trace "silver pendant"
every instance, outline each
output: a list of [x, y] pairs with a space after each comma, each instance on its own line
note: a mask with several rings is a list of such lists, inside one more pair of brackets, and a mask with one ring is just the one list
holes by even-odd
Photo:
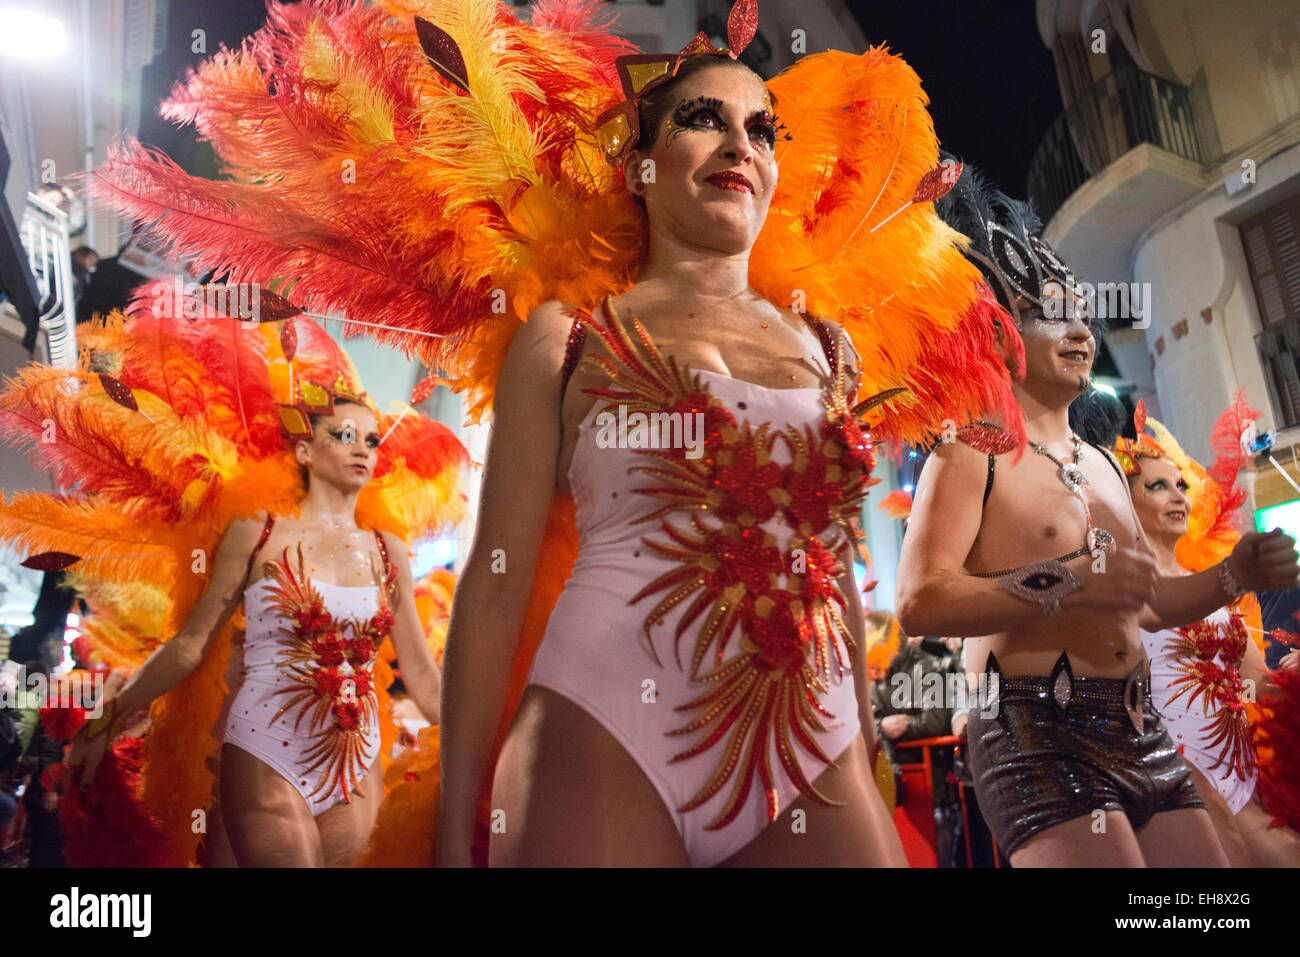
[[1083, 486], [1088, 485], [1088, 480], [1078, 465], [1070, 462], [1060, 464], [1059, 476], [1064, 485], [1075, 495], [1081, 495]]
[[1087, 535], [1087, 543], [1090, 553], [1100, 549], [1106, 552], [1113, 553], [1117, 546], [1112, 534], [1102, 528], [1089, 528]]

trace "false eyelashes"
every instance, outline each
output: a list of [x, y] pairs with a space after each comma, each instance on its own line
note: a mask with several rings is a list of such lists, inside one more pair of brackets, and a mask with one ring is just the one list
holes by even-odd
[[[712, 97], [700, 96], [689, 100], [682, 100], [674, 110], [670, 122], [670, 128], [665, 142], [669, 142], [684, 129], [694, 126], [699, 113], [703, 111], [711, 111], [719, 132], [725, 133], [729, 131], [729, 125], [721, 119], [722, 101]], [[774, 147], [777, 141], [794, 139], [785, 126], [772, 110], [764, 110], [754, 115], [746, 125], [746, 130], [760, 129], [767, 138], [769, 147]]]

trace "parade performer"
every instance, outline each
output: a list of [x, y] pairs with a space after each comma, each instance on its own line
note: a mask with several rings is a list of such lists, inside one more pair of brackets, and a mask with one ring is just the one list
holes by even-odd
[[464, 510], [457, 486], [466, 453], [446, 428], [415, 415], [382, 416], [363, 392], [350, 360], [316, 323], [299, 316], [261, 326], [220, 315], [185, 318], [183, 298], [164, 282], [142, 290], [126, 313], [80, 329], [81, 366], [75, 370], [28, 366], [0, 393], [0, 429], [70, 493], [62, 496], [19, 494], [0, 508], [0, 536], [35, 553], [29, 565], [68, 568], [91, 611], [83, 623], [89, 643], [104, 661], [136, 672], [75, 739], [71, 760], [87, 785], [124, 722], [154, 701], [142, 768], [145, 809], [159, 821], [170, 863], [193, 862], [214, 800], [212, 763], [219, 757], [220, 827], [211, 829], [207, 851], [220, 860], [225, 834], [239, 864], [348, 863], [366, 843], [381, 794], [378, 758], [390, 750], [395, 732], [387, 712], [388, 640], [401, 660], [406, 688], [429, 720], [437, 723], [439, 680], [415, 607], [405, 542], [441, 530]]
[[[356, 330], [416, 352], [464, 392], [472, 415], [494, 414], [475, 543], [458, 586], [446, 650], [438, 852], [442, 864], [469, 864], [476, 819], [498, 863], [890, 862], [903, 856], [871, 781], [860, 603], [852, 574], [856, 513], [866, 493], [875, 443], [928, 440], [993, 408], [1018, 418], [987, 310], [973, 309], [976, 274], [930, 205], [957, 173], [941, 165], [918, 77], [886, 50], [811, 55], [766, 85], [737, 59], [757, 29], [757, 3], [736, 3], [722, 52], [702, 34], [676, 54], [639, 54], [608, 32], [604, 6], [586, 0], [532, 4], [530, 23], [489, 0], [390, 0], [386, 2], [271, 4], [263, 31], [201, 65], [163, 107], [212, 142], [230, 180], [190, 178], [158, 153], [125, 143], [92, 179], [96, 196], [133, 216], [174, 252], [237, 282], [279, 280], [292, 307], [341, 310]], [[651, 450], [636, 417], [667, 415], [703, 429]], [[808, 832], [770, 824], [797, 811]]]
[[918, 482], [898, 574], [898, 616], [905, 632], [967, 636], [967, 665], [984, 676], [997, 707], [985, 701], [967, 720], [968, 754], [980, 807], [996, 839], [1015, 866], [1195, 866], [1227, 864], [1202, 801], [1151, 701], [1139, 625], [1153, 630], [1196, 622], [1248, 589], [1290, 587], [1300, 573], [1292, 540], [1283, 535], [1245, 535], [1226, 559], [1198, 575], [1160, 577], [1135, 512], [1123, 473], [1109, 452], [1083, 442], [1067, 423], [1069, 406], [1088, 387], [1096, 344], [1089, 315], [1068, 268], [1038, 234], [1039, 225], [1029, 208], [987, 188], [969, 168], [939, 210], [972, 241], [967, 251], [998, 303], [1001, 330], [1017, 330], [1023, 342], [1024, 370], [1014, 386], [1032, 453], [1008, 462], [1010, 444], [996, 422], [957, 435], [932, 453]]
[[[1289, 827], [1273, 827], [1273, 815], [1261, 806], [1257, 785], [1259, 769], [1250, 716], [1251, 702], [1274, 704], [1275, 683], [1263, 660], [1260, 611], [1253, 595], [1245, 595], [1190, 626], [1140, 632], [1150, 663], [1152, 698], [1184, 760], [1192, 767], [1192, 778], [1206, 805], [1223, 849], [1233, 866], [1300, 866], [1300, 835]], [[1251, 458], [1242, 451], [1240, 436], [1260, 416], [1239, 396], [1220, 418], [1213, 431], [1218, 458], [1208, 471], [1186, 455], [1164, 425], [1147, 416], [1140, 400], [1133, 423], [1137, 439], [1116, 438], [1113, 451], [1128, 478], [1135, 510], [1163, 576], [1183, 576], [1210, 567], [1227, 555], [1240, 536], [1231, 524], [1247, 495], [1236, 484], [1237, 473]]]

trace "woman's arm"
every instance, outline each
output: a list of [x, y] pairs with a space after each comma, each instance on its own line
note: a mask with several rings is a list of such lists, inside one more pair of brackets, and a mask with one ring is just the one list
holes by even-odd
[[498, 381], [474, 542], [456, 587], [444, 655], [441, 719], [441, 792], [438, 819], [437, 865], [469, 866], [478, 792], [488, 772], [489, 757], [504, 705], [513, 658], [531, 594], [538, 553], [554, 492], [561, 437], [561, 375], [565, 345], [572, 321], [559, 302], [549, 302], [534, 310], [511, 344]]
[[214, 558], [212, 575], [207, 587], [179, 632], [171, 639], [156, 649], [115, 695], [110, 688], [99, 705], [111, 709], [109, 733], [96, 735], [93, 742], [86, 727], [75, 737], [69, 756], [69, 765], [84, 765], [83, 781], [92, 781], [99, 760], [121, 722], [179, 684], [197, 668], [209, 647], [242, 601], [250, 556], [257, 545], [263, 523], [255, 519], [234, 521], [227, 529]]
[[[1201, 620], [1215, 611], [1234, 596], [1224, 588], [1220, 575], [1220, 566], [1216, 565], [1198, 574], [1160, 578], [1156, 591], [1142, 615], [1142, 627], [1151, 630], [1179, 627]], [[1299, 570], [1294, 540], [1275, 529], [1268, 533], [1252, 532], [1242, 536], [1231, 553], [1220, 565], [1226, 565], [1239, 585], [1249, 591], [1280, 590], [1295, 586]]]
[[394, 616], [392, 639], [406, 690], [426, 719], [432, 724], [439, 724], [440, 717], [441, 675], [429, 651], [422, 624], [416, 610], [413, 584], [406, 544], [394, 534], [382, 531], [390, 558], [398, 572], [398, 594], [393, 608]]

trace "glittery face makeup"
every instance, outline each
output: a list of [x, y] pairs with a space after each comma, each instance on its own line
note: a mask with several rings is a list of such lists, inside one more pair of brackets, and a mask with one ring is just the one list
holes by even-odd
[[[668, 121], [664, 142], [668, 146], [686, 130], [715, 131], [725, 134], [731, 129], [722, 118], [724, 107], [723, 101], [713, 97], [699, 96], [692, 99], [681, 99]], [[772, 110], [770, 93], [764, 93], [765, 108], [750, 115], [745, 121], [745, 128], [752, 139], [766, 147], [768, 151], [774, 150], [778, 138], [787, 139], [791, 138]]]
[[358, 436], [353, 427], [347, 426], [342, 428], [331, 428], [326, 431], [325, 440], [327, 444], [335, 444], [348, 446], [356, 444], [358, 440], [364, 443], [366, 449], [378, 450], [380, 439], [378, 432], [371, 432], [363, 436]]
[[334, 485], [346, 488], [364, 486], [373, 474], [377, 459], [377, 452], [381, 439], [374, 415], [365, 407], [343, 402], [337, 406], [333, 415], [320, 417], [314, 424], [316, 438], [305, 444], [312, 480], [322, 479]]
[[1169, 459], [1144, 457], [1139, 460], [1142, 471], [1130, 479], [1135, 510], [1144, 529], [1150, 535], [1176, 539], [1186, 533], [1190, 507], [1188, 495], [1189, 487], [1176, 466]]
[[[1080, 313], [1068, 318], [1054, 318], [1056, 311], [1049, 316], [1038, 306], [1021, 297], [1016, 303], [1020, 319], [1019, 328], [1025, 349], [1027, 380], [1069, 382], [1080, 394], [1089, 388], [1092, 363], [1095, 357], [1095, 341], [1087, 315]], [[1077, 330], [1081, 327], [1086, 335], [1081, 336]], [[1077, 317], [1081, 326], [1073, 324]]]
[[775, 147], [780, 130], [767, 105], [771, 100], [761, 82], [747, 70], [734, 66], [717, 66], [692, 73], [672, 88], [670, 104], [658, 126], [658, 136], [648, 151], [633, 151], [624, 169], [628, 190], [643, 199], [652, 227], [676, 232], [680, 240], [733, 254], [749, 249], [761, 229], [779, 177]]

